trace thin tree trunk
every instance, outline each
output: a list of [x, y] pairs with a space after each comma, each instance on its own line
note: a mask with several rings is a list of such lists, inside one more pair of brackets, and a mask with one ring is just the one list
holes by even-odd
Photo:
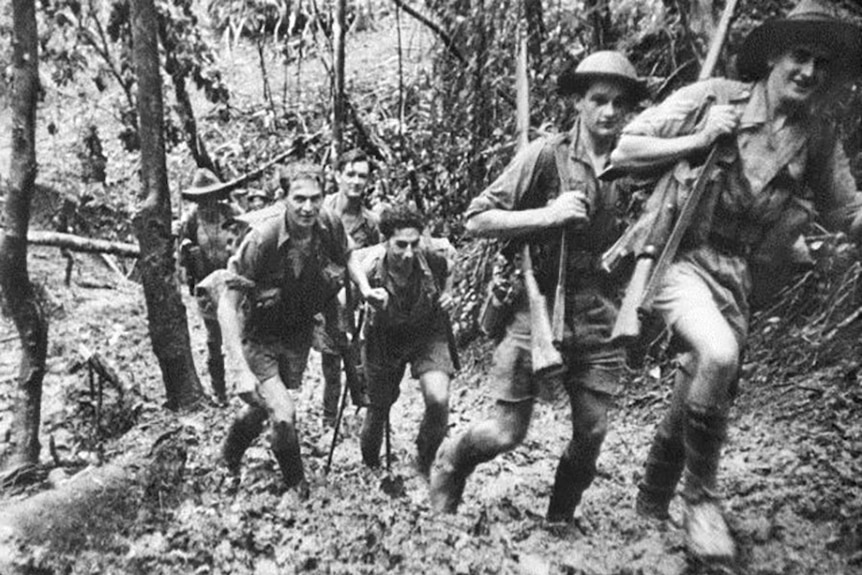
[[344, 87], [345, 69], [346, 0], [335, 0], [335, 11], [333, 23], [334, 52], [333, 57], [333, 114], [332, 131], [333, 161], [337, 162], [343, 150], [343, 130], [345, 123]]
[[529, 58], [532, 69], [536, 71], [541, 70], [543, 66], [542, 47], [546, 34], [543, 18], [543, 9], [541, 0], [523, 0], [524, 12], [526, 20], [527, 32], [527, 42]]
[[4, 231], [0, 236], [0, 303], [4, 312], [12, 318], [21, 342], [21, 357], [11, 434], [11, 451], [4, 462], [7, 471], [38, 464], [40, 445], [38, 437], [40, 421], [41, 396], [47, 353], [48, 327], [47, 318], [29, 278], [27, 266], [27, 233], [37, 168], [35, 145], [35, 129], [38, 76], [37, 27], [34, 0], [13, 0], [12, 125], [12, 147], [8, 194], [6, 198]]
[[174, 278], [174, 258], [171, 231], [171, 210], [165, 158], [164, 121], [157, 37], [157, 19], [153, 0], [132, 0], [133, 55], [138, 83], [137, 101], [142, 160], [141, 170], [142, 186], [141, 194], [142, 204], [133, 219], [133, 226], [140, 246], [141, 256], [139, 261], [148, 313], [148, 325], [153, 349], [161, 368], [169, 408], [187, 407], [198, 403], [204, 394], [192, 359], [185, 309]]

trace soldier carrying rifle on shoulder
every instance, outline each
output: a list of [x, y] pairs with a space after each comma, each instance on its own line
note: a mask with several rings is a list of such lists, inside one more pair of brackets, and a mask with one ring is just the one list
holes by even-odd
[[[636, 104], [648, 96], [631, 63], [620, 52], [600, 51], [585, 58], [576, 69], [560, 76], [559, 90], [562, 95], [573, 96], [578, 117], [570, 132], [531, 143], [514, 158], [502, 175], [472, 202], [466, 214], [468, 231], [477, 236], [509, 239], [509, 260], [526, 243], [533, 246], [525, 254], [535, 260], [538, 288], [549, 297], [561, 279], [566, 284], [553, 303], [555, 312], [563, 311], [563, 333], [558, 343], [567, 368], [562, 381], [571, 403], [572, 438], [560, 457], [547, 514], [549, 522], [570, 522], [582, 495], [596, 474], [595, 463], [607, 430], [608, 412], [620, 387], [624, 366], [624, 352], [610, 343], [610, 333], [617, 313], [616, 286], [597, 269], [599, 255], [617, 239], [622, 229], [620, 184], [599, 181], [596, 175], [604, 170], [618, 135]], [[532, 363], [531, 348], [536, 347], [540, 326], [531, 325], [531, 309], [524, 289], [515, 289], [503, 336], [494, 354], [491, 376], [496, 405], [491, 418], [475, 424], [439, 449], [432, 471], [430, 493], [432, 506], [441, 512], [455, 512], [468, 477], [477, 465], [517, 446], [526, 437], [539, 387], [547, 384]]]
[[[727, 560], [735, 556], [735, 547], [721, 511], [717, 477], [721, 449], [726, 437], [729, 409], [736, 394], [740, 357], [748, 331], [751, 266], [769, 258], [762, 251], [765, 246], [789, 249], [813, 215], [825, 224], [846, 229], [857, 239], [862, 228], [862, 198], [849, 171], [848, 161], [831, 125], [814, 111], [836, 81], [858, 73], [862, 54], [862, 31], [847, 20], [839, 19], [826, 3], [802, 0], [786, 18], [769, 20], [747, 35], [736, 62], [741, 81], [710, 78], [679, 90], [661, 104], [642, 113], [625, 128], [611, 159], [615, 168], [633, 172], [663, 168], [679, 183], [669, 197], [658, 198], [641, 218], [660, 218], [660, 212], [678, 209], [687, 190], [697, 191], [699, 179], [705, 192], [664, 276], [656, 278], [656, 292], [647, 305], [659, 313], [685, 348], [669, 411], [659, 426], [649, 454], [636, 506], [639, 514], [665, 519], [678, 482], [682, 477], [688, 550], [701, 559]], [[701, 179], [691, 167], [712, 148], [717, 159]], [[650, 259], [662, 245], [631, 246], [630, 253]]]

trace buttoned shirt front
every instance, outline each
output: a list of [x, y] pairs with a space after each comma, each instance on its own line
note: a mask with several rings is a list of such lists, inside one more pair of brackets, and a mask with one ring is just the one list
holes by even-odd
[[347, 258], [354, 246], [339, 219], [326, 209], [321, 209], [318, 219], [313, 225], [310, 242], [302, 269], [298, 276], [294, 272], [288, 258], [291, 241], [285, 210], [275, 210], [265, 219], [255, 222], [228, 263], [228, 270], [255, 283], [251, 292], [251, 308], [245, 331], [246, 336], [258, 339], [285, 337], [291, 330], [312, 326], [313, 318], [343, 285]]

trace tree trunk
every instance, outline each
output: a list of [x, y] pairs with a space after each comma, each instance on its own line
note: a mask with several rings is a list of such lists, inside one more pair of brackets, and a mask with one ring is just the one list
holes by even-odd
[[333, 61], [333, 113], [332, 130], [333, 162], [337, 162], [343, 150], [343, 130], [345, 123], [344, 87], [345, 71], [345, 45], [346, 23], [346, 0], [335, 0], [335, 11], [333, 25], [334, 50]]
[[4, 312], [12, 318], [20, 337], [22, 350], [11, 435], [11, 451], [6, 458], [5, 467], [10, 470], [39, 463], [40, 446], [38, 436], [40, 421], [41, 394], [46, 362], [48, 331], [47, 318], [29, 278], [27, 266], [27, 233], [37, 168], [35, 145], [35, 122], [38, 82], [37, 27], [34, 0], [13, 0], [12, 125], [12, 152], [10, 164], [9, 185], [5, 209], [5, 230], [0, 237], [0, 303]]
[[527, 42], [529, 58], [533, 71], [539, 71], [543, 68], [542, 47], [546, 34], [543, 19], [543, 10], [541, 0], [524, 0], [524, 11], [527, 28]]
[[153, 0], [132, 0], [134, 62], [138, 83], [138, 96], [137, 101], [142, 161], [141, 169], [142, 187], [141, 194], [142, 204], [132, 221], [141, 251], [139, 263], [147, 306], [149, 331], [154, 352], [159, 362], [166, 390], [167, 406], [172, 409], [191, 406], [199, 402], [204, 394], [192, 359], [186, 313], [174, 276], [174, 257], [171, 233], [171, 211], [165, 159], [164, 122], [162, 92], [156, 27], [157, 21]]

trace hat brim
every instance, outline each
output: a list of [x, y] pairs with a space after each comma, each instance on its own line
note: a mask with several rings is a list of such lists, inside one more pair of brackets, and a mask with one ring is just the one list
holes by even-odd
[[584, 94], [592, 83], [600, 80], [616, 82], [622, 84], [635, 103], [651, 97], [645, 83], [622, 75], [610, 73], [578, 72], [567, 70], [561, 74], [558, 80], [557, 90], [559, 95], [566, 96], [577, 94]]
[[766, 21], [747, 36], [737, 56], [737, 68], [740, 78], [747, 80], [758, 80], [767, 76], [769, 72], [769, 59], [797, 45], [814, 45], [825, 46], [835, 56], [830, 66], [830, 72], [838, 77], [859, 75], [860, 70], [860, 58], [862, 58], [862, 32], [854, 23], [837, 20], [826, 21], [773, 19]]

